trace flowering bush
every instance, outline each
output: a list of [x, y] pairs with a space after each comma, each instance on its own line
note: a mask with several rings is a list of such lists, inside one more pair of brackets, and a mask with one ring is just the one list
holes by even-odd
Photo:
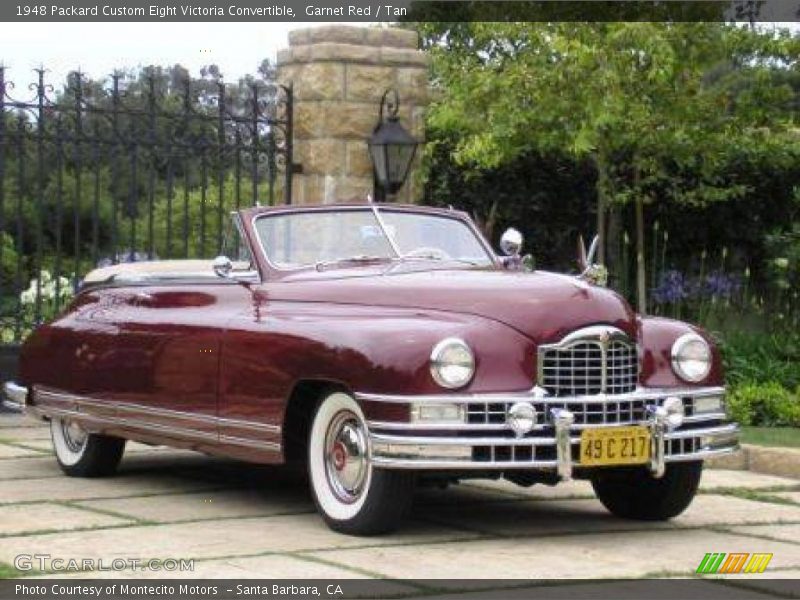
[[689, 286], [683, 274], [676, 270], [669, 270], [661, 274], [659, 285], [651, 291], [653, 300], [656, 304], [676, 304], [689, 297]]
[[676, 270], [668, 270], [661, 274], [658, 286], [652, 290], [652, 299], [657, 305], [672, 304], [677, 304], [685, 300], [706, 300], [715, 301], [732, 299], [742, 288], [739, 277], [719, 271], [714, 271], [705, 275], [691, 278]]
[[20, 293], [20, 302], [23, 307], [35, 307], [37, 294], [41, 296], [41, 303], [42, 307], [52, 304], [60, 306], [70, 299], [74, 294], [71, 281], [67, 277], [61, 276], [55, 278], [48, 270], [42, 270], [39, 279], [32, 279], [28, 288]]
[[[48, 270], [42, 270], [39, 278], [32, 279], [28, 287], [19, 294], [20, 312], [18, 318], [5, 318], [0, 329], [0, 342], [9, 343], [23, 339], [38, 325], [55, 317], [74, 295], [73, 285], [69, 278], [65, 276], [54, 277]], [[37, 316], [37, 295], [39, 298]]]

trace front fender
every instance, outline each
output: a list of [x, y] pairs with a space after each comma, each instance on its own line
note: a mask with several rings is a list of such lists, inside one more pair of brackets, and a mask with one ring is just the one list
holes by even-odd
[[431, 310], [323, 303], [272, 302], [258, 320], [242, 315], [230, 322], [224, 334], [221, 376], [222, 403], [231, 407], [260, 398], [270, 413], [280, 413], [299, 382], [320, 381], [338, 384], [354, 393], [405, 395], [449, 393], [434, 382], [429, 370], [429, 358], [434, 345], [445, 337], [460, 337], [470, 345], [476, 358], [476, 373], [469, 385], [452, 393], [476, 393], [526, 390], [532, 388], [535, 369], [535, 343], [508, 326], [484, 317]]
[[[640, 380], [641, 385], [648, 387], [673, 387], [712, 386], [723, 385], [723, 368], [719, 350], [707, 332], [699, 328], [680, 321], [657, 317], [640, 317], [639, 330], [639, 345], [642, 350]], [[697, 383], [685, 382], [676, 375], [671, 366], [671, 351], [673, 343], [682, 335], [688, 333], [696, 333], [705, 339], [712, 348], [712, 367], [709, 374], [705, 380]]]

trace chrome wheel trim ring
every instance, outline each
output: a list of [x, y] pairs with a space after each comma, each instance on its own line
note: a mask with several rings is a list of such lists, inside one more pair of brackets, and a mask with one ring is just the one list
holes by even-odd
[[356, 502], [364, 491], [369, 469], [368, 447], [365, 427], [356, 414], [348, 410], [343, 410], [336, 414], [329, 424], [325, 438], [324, 455], [326, 477], [331, 490], [339, 501], [348, 504]]
[[66, 445], [71, 451], [77, 453], [82, 451], [88, 439], [88, 433], [76, 422], [72, 420], [66, 419], [60, 422], [63, 438]]

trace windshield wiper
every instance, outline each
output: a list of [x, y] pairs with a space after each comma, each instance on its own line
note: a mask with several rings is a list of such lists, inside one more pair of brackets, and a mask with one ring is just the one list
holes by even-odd
[[476, 266], [480, 266], [480, 263], [472, 260], [462, 258], [446, 257], [439, 256], [431, 253], [431, 254], [400, 255], [399, 259], [402, 263], [403, 261], [424, 260], [430, 260], [440, 262], [456, 262]]
[[390, 257], [369, 255], [355, 255], [357, 256], [345, 257], [323, 261], [319, 261], [314, 264], [317, 271], [323, 271], [328, 267], [340, 264], [352, 263], [357, 264], [366, 264], [390, 260], [394, 260]]

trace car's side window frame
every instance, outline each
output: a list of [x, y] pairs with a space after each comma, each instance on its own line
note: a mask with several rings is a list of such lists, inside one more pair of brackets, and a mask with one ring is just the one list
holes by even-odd
[[[230, 272], [235, 279], [246, 280], [252, 279], [257, 282], [261, 282], [262, 278], [257, 264], [255, 255], [245, 231], [241, 215], [234, 210], [231, 214], [231, 223], [223, 239], [222, 251], [224, 255], [228, 256], [234, 265], [234, 269]], [[230, 256], [227, 254], [235, 249], [230, 247], [234, 243], [233, 237], [238, 241], [235, 248], [236, 256]], [[246, 261], [248, 264], [246, 268], [237, 267], [237, 263], [241, 263]], [[243, 250], [246, 258], [242, 259]]]

